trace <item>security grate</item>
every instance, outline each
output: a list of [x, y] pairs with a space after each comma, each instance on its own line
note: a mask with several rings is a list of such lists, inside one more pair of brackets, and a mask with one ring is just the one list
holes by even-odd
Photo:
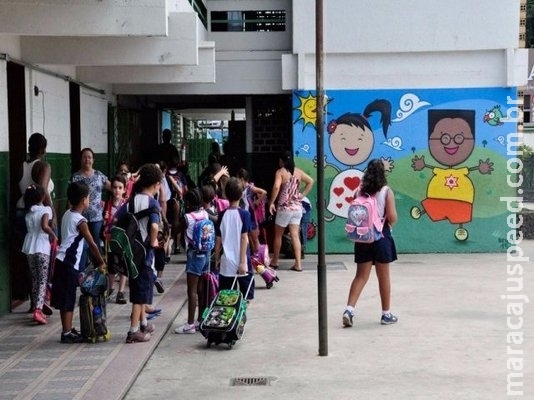
[[270, 383], [272, 378], [268, 377], [239, 377], [235, 378], [231, 378], [230, 386], [270, 386]]

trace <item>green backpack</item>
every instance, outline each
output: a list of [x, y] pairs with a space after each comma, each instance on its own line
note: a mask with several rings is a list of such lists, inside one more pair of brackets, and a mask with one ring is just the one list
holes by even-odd
[[151, 207], [147, 209], [134, 213], [134, 197], [132, 196], [127, 207], [127, 212], [120, 217], [116, 223], [110, 230], [111, 238], [109, 244], [110, 253], [113, 260], [113, 264], [118, 272], [133, 279], [137, 278], [138, 274], [138, 269], [142, 267], [146, 260], [147, 248], [141, 237], [139, 224], [139, 220], [153, 213], [160, 213], [156, 207]]

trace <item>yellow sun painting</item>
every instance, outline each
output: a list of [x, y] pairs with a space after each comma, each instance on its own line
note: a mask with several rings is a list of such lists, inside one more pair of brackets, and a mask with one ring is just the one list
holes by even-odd
[[[313, 95], [310, 91], [306, 97], [298, 95], [297, 98], [300, 104], [293, 109], [300, 113], [299, 114], [294, 122], [295, 125], [297, 123], [302, 120], [304, 124], [302, 130], [304, 131], [305, 127], [309, 125], [315, 128], [317, 113], [317, 102], [316, 104], [317, 97]], [[327, 99], [324, 105], [325, 109], [327, 104], [333, 99]]]

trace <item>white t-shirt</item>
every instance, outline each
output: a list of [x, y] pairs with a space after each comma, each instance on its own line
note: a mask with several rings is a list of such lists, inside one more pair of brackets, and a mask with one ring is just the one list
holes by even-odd
[[81, 233], [79, 232], [78, 227], [82, 222], [87, 222], [87, 219], [80, 214], [69, 209], [65, 213], [62, 218], [61, 225], [61, 243], [58, 250], [57, 258], [77, 270], [79, 270], [80, 259], [83, 251], [84, 239]]
[[42, 229], [41, 224], [42, 218], [46, 213], [50, 220], [53, 215], [51, 207], [38, 204], [31, 207], [30, 211], [25, 216], [25, 220], [28, 233], [26, 234], [22, 248], [22, 252], [28, 255], [40, 253], [46, 255], [50, 255], [50, 246], [49, 235]]
[[[223, 251], [222, 251], [219, 273], [224, 276], [236, 276], [240, 262], [241, 240], [241, 234], [250, 232], [251, 225], [249, 212], [240, 208], [228, 208], [219, 215], [218, 223], [216, 225], [216, 235], [221, 237]], [[247, 251], [247, 268], [248, 266], [248, 249]]]

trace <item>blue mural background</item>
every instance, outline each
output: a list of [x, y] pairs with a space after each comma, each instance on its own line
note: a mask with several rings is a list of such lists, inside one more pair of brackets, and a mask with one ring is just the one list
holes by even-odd
[[[327, 253], [351, 253], [353, 244], [346, 239], [344, 228], [346, 220], [343, 213], [335, 213], [336, 208], [332, 200], [334, 183], [345, 173], [351, 173], [355, 170], [364, 171], [368, 162], [374, 158], [391, 159], [393, 166], [388, 175], [388, 182], [395, 193], [399, 220], [393, 231], [398, 251], [406, 253], [443, 252], [501, 252], [506, 250], [506, 234], [509, 230], [505, 218], [510, 214], [505, 203], [499, 200], [501, 196], [516, 196], [515, 190], [507, 185], [507, 135], [516, 132], [516, 123], [499, 121], [499, 111], [505, 116], [515, 105], [509, 103], [508, 98], [516, 99], [516, 88], [471, 88], [467, 89], [347, 90], [326, 90], [324, 142], [325, 164], [325, 191], [326, 247]], [[428, 185], [433, 175], [431, 168], [415, 171], [411, 164], [415, 156], [424, 156], [427, 164], [441, 166], [429, 152], [428, 111], [435, 109], [470, 110], [475, 111], [474, 149], [465, 162], [458, 164], [456, 168], [477, 166], [480, 160], [488, 160], [493, 163], [493, 171], [489, 174], [482, 174], [477, 171], [470, 171], [469, 177], [474, 187], [474, 198], [471, 222], [464, 225], [469, 237], [461, 242], [454, 236], [457, 226], [446, 220], [433, 222], [425, 214], [416, 220], [410, 214], [411, 209], [425, 199]], [[386, 138], [381, 121], [382, 115], [378, 112], [371, 113], [367, 119], [374, 136], [374, 144], [368, 153], [360, 155], [361, 162], [355, 165], [346, 165], [331, 148], [328, 127], [345, 113], [363, 113], [366, 106], [377, 99], [387, 100], [391, 105], [391, 121]], [[296, 165], [315, 178], [317, 145], [315, 123], [315, 93], [311, 91], [293, 91], [293, 146]], [[312, 191], [309, 197], [314, 206], [312, 219], [317, 220], [316, 192]], [[317, 245], [315, 238], [308, 242], [307, 252], [316, 252]], [[518, 117], [514, 111], [510, 116]]]

